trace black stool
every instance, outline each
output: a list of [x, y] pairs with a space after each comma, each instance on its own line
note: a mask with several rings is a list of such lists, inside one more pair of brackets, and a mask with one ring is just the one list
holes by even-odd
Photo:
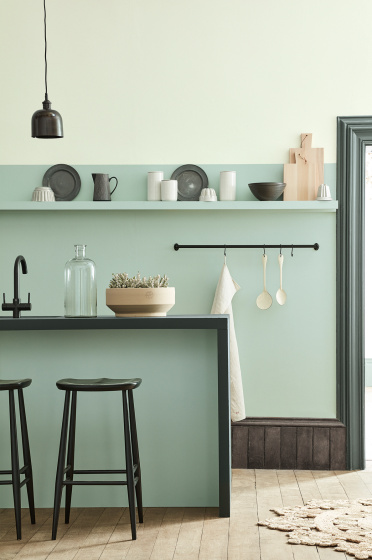
[[[21, 496], [20, 489], [26, 483], [31, 523], [35, 525], [35, 514], [33, 484], [32, 468], [28, 435], [23, 393], [23, 388], [28, 387], [32, 381], [31, 379], [23, 379], [19, 380], [0, 380], [0, 391], [9, 391], [10, 432], [11, 448], [11, 470], [1, 470], [0, 475], [12, 474], [12, 480], [1, 480], [0, 485], [12, 485], [13, 491], [15, 515], [17, 539], [21, 539]], [[16, 417], [14, 393], [15, 389], [18, 391], [18, 395], [21, 430], [24, 466], [20, 469], [19, 462]], [[25, 478], [21, 483], [20, 476], [25, 474]]]
[[[65, 523], [69, 523], [72, 491], [72, 485], [126, 485], [127, 489], [131, 523], [132, 539], [136, 540], [135, 496], [136, 492], [139, 522], [143, 523], [141, 476], [133, 396], [133, 390], [139, 386], [142, 380], [138, 378], [130, 379], [64, 379], [57, 382], [57, 388], [66, 391], [56, 478], [52, 535], [52, 540], [56, 539], [63, 486], [66, 486], [65, 507]], [[77, 391], [95, 392], [100, 391], [121, 391], [123, 402], [124, 431], [126, 470], [74, 470], [76, 411]], [[74, 474], [111, 474], [126, 473], [126, 481], [74, 481]], [[67, 460], [65, 465], [66, 447], [67, 449]], [[72, 396], [70, 408], [70, 396], [72, 392]]]

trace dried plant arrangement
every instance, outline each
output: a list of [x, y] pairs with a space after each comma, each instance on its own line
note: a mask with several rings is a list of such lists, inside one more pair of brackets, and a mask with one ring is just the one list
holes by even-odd
[[142, 279], [139, 271], [136, 276], [131, 277], [126, 273], [122, 273], [112, 274], [112, 278], [109, 284], [109, 288], [165, 288], [169, 286], [169, 278], [165, 275], [159, 275], [152, 277], [153, 276], [146, 277], [145, 275]]

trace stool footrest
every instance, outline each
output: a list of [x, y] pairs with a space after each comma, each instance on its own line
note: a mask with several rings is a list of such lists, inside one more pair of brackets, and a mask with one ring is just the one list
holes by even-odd
[[78, 485], [127, 485], [127, 481], [81, 481], [69, 480], [65, 480], [64, 482], [63, 480], [63, 485], [69, 485], [67, 486]]
[[27, 477], [20, 483], [20, 487], [21, 487], [28, 482], [29, 482], [30, 478], [28, 477]]
[[[74, 469], [73, 474], [125, 474], [128, 472], [125, 470], [121, 469], [113, 470], [115, 469], [105, 470], [99, 469], [101, 470], [95, 470], [89, 469], [91, 470], [75, 470]], [[133, 471], [137, 471], [138, 465], [134, 464], [136, 465], [133, 465]], [[67, 472], [70, 468], [70, 466], [68, 466], [69, 467], [65, 467]]]
[[[64, 482], [63, 480], [63, 485], [71, 486], [76, 485], [127, 485], [127, 481], [81, 481], [69, 480], [65, 480]], [[136, 485], [138, 481], [138, 477], [134, 477], [134, 484]]]
[[0, 480], [0, 485], [10, 485], [12, 484], [12, 480], [2, 480], [1, 482]]
[[[23, 467], [19, 469], [19, 475], [24, 474], [29, 467], [26, 465], [23, 466]], [[0, 470], [0, 475], [12, 474], [12, 470]]]

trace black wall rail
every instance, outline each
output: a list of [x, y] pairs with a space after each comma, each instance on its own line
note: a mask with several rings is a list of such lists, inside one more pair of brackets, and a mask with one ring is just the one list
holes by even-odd
[[180, 249], [209, 249], [213, 248], [226, 249], [264, 249], [262, 250], [271, 249], [301, 249], [312, 249], [316, 251], [319, 250], [319, 244], [315, 243], [311, 245], [290, 245], [286, 244], [280, 245], [269, 245], [265, 244], [259, 245], [232, 245], [228, 244], [224, 245], [181, 245], [175, 242], [174, 246], [174, 250], [177, 251]]

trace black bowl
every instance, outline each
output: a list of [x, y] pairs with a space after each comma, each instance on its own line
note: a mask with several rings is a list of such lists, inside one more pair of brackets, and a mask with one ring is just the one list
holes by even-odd
[[256, 198], [261, 201], [273, 201], [278, 199], [282, 194], [287, 183], [265, 182], [259, 183], [252, 183], [248, 185], [251, 191]]

